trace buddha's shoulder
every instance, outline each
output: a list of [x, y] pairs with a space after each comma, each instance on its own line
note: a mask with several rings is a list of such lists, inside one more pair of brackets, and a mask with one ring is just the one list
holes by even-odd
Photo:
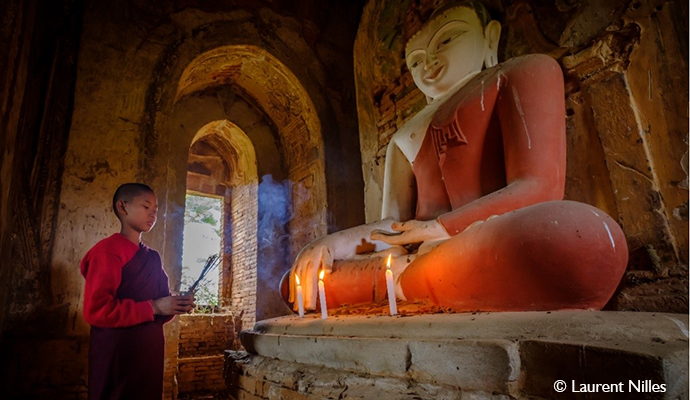
[[397, 140], [413, 135], [421, 129], [425, 130], [429, 122], [442, 103], [433, 103], [426, 105], [418, 112], [404, 123], [394, 135], [393, 138]]
[[555, 74], [562, 75], [562, 69], [555, 59], [545, 54], [528, 54], [530, 55], [521, 56], [509, 59], [497, 66], [500, 73], [507, 75], [515, 74], [519, 74], [527, 72], [531, 72], [537, 74]]
[[414, 159], [424, 138], [427, 127], [438, 108], [440, 104], [428, 104], [421, 110], [403, 124], [391, 138], [390, 144], [394, 145], [400, 149], [410, 162]]

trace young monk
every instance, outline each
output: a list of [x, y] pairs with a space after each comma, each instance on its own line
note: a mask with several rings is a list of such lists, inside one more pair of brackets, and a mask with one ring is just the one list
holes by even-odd
[[84, 319], [91, 325], [88, 396], [89, 400], [112, 399], [161, 399], [163, 386], [164, 346], [163, 324], [170, 321], [175, 315], [189, 312], [194, 308], [193, 296], [171, 296], [168, 284], [168, 277], [162, 266], [159, 253], [141, 243], [141, 233], [150, 231], [156, 223], [157, 199], [152, 189], [146, 185], [138, 183], [127, 183], [117, 189], [113, 198], [113, 209], [121, 224], [120, 232], [100, 241], [88, 251], [81, 263], [81, 271], [86, 280], [84, 298]]

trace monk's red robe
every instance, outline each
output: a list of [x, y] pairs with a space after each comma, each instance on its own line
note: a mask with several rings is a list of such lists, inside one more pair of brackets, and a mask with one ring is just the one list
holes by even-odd
[[151, 302], [156, 299], [169, 296], [168, 277], [164, 270], [158, 253], [142, 244], [136, 245], [119, 233], [98, 242], [86, 255], [81, 264], [81, 271], [86, 280], [84, 300], [84, 318], [91, 326], [91, 339], [89, 355], [89, 399], [162, 399], [164, 347], [163, 323], [170, 321], [173, 316], [155, 316]]

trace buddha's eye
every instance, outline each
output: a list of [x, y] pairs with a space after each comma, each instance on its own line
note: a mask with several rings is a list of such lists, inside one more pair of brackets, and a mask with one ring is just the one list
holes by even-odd
[[410, 70], [415, 68], [419, 66], [423, 63], [423, 57], [419, 56], [416, 56], [409, 61], [408, 64]]
[[443, 40], [438, 43], [436, 47], [436, 51], [441, 50], [451, 42], [466, 32], [464, 31], [457, 31], [453, 32], [449, 35]]

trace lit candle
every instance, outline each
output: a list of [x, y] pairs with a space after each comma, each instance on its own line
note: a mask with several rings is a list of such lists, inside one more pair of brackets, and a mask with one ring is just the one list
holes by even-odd
[[323, 280], [324, 274], [324, 270], [322, 270], [319, 275], [318, 289], [321, 306], [321, 317], [322, 319], [326, 319], [328, 317], [327, 308], [326, 298], [325, 293], [325, 289]]
[[299, 276], [295, 275], [297, 287], [297, 294], [298, 310], [299, 316], [300, 318], [304, 317], [304, 311], [303, 294], [303, 290], [300, 283]]
[[389, 307], [390, 315], [397, 315], [397, 305], [396, 301], [394, 284], [392, 271], [390, 267], [391, 259], [391, 254], [389, 254], [387, 261], [386, 271], [385, 276], [386, 274], [386, 282], [388, 295]]

